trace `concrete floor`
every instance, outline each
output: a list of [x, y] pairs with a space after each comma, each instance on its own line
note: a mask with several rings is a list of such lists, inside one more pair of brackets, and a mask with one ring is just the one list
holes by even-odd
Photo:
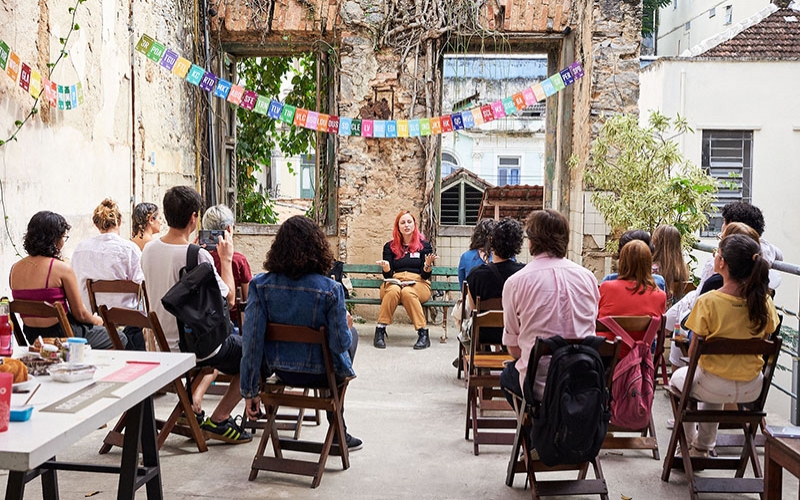
[[[438, 343], [441, 327], [431, 325], [432, 348], [422, 351], [411, 350], [416, 336], [410, 325], [390, 325], [386, 351], [372, 348], [373, 323], [358, 325], [361, 340], [355, 363], [358, 378], [351, 383], [346, 399], [346, 416], [349, 433], [364, 439], [364, 448], [351, 454], [351, 468], [343, 472], [336, 457], [330, 457], [320, 487], [310, 489], [310, 478], [263, 472], [251, 483], [247, 479], [257, 442], [234, 446], [211, 440], [208, 453], [198, 453], [192, 443], [179, 436], [170, 436], [160, 453], [165, 499], [178, 500], [205, 498], [364, 499], [530, 499], [530, 490], [523, 490], [524, 479], [518, 475], [513, 488], [505, 486], [504, 481], [510, 450], [509, 446], [482, 446], [480, 456], [474, 456], [472, 442], [464, 440], [464, 427], [466, 392], [450, 362], [457, 356], [457, 340], [453, 337], [445, 344]], [[612, 499], [687, 498], [688, 490], [683, 473], [673, 471], [669, 484], [660, 480], [662, 462], [653, 460], [651, 455], [639, 451], [611, 452], [602, 451], [602, 463]], [[89, 498], [100, 500], [116, 498], [116, 476], [59, 472], [61, 499], [79, 499], [98, 492]], [[96, 454], [108, 429], [95, 431], [57, 457], [62, 460], [119, 464], [119, 448], [102, 457]], [[668, 400], [660, 389], [655, 396], [654, 409], [662, 457], [670, 435], [664, 424], [670, 415]], [[175, 397], [167, 394], [156, 399], [157, 413], [163, 416], [172, 409]], [[785, 473], [784, 498], [796, 498], [797, 480]], [[41, 498], [39, 481], [31, 482], [24, 498]], [[320, 427], [305, 426], [302, 436], [314, 438], [323, 432]], [[7, 472], [0, 470], [0, 492], [4, 492]], [[216, 398], [208, 397], [204, 406], [212, 409]], [[136, 498], [146, 498], [145, 490], [140, 490]], [[703, 498], [730, 498], [723, 495]]]

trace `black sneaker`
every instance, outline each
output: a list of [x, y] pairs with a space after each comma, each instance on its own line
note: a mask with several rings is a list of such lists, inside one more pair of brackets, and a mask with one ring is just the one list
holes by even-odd
[[349, 451], [353, 451], [361, 449], [363, 446], [363, 442], [362, 440], [347, 433], [346, 432], [345, 440]]
[[218, 439], [233, 444], [241, 444], [250, 442], [254, 438], [251, 434], [247, 432], [230, 417], [225, 421], [221, 423], [214, 423], [209, 416], [200, 426], [207, 439]]
[[[197, 421], [198, 425], [202, 425], [206, 418], [205, 411], [201, 411], [200, 413], [194, 413], [194, 416]], [[179, 425], [188, 426], [189, 422], [185, 415], [181, 415], [176, 422]]]

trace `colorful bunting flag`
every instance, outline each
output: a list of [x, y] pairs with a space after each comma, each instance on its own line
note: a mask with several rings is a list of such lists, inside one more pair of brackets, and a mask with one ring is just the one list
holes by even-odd
[[[504, 107], [502, 100], [499, 100], [492, 102], [490, 106], [491, 112], [493, 119], [499, 119], [505, 117], [507, 114]], [[484, 118], [486, 121], [486, 117], [484, 114]]]
[[537, 101], [536, 97], [531, 87], [524, 89], [522, 93], [524, 101], [526, 106], [530, 106], [536, 103]]
[[166, 48], [164, 45], [156, 41], [154, 41], [151, 45], [146, 55], [148, 59], [149, 59], [157, 63], [159, 63], [165, 52]]
[[159, 63], [161, 67], [171, 71], [178, 60], [179, 57], [178, 54], [171, 50], [166, 50], [164, 54]]
[[366, 119], [362, 120], [362, 124], [361, 135], [364, 137], [373, 137], [374, 127], [373, 129], [374, 121]]
[[542, 83], [538, 83], [531, 87], [537, 101], [544, 101], [547, 97], [541, 84]]
[[373, 136], [376, 138], [386, 138], [386, 126], [387, 122], [384, 120], [375, 120], [373, 126]]
[[356, 137], [361, 136], [362, 128], [362, 120], [360, 119], [352, 119], [351, 122], [351, 135]]
[[451, 115], [441, 116], [440, 122], [441, 120], [441, 133], [448, 133], [453, 131], [453, 123]]
[[513, 115], [518, 110], [515, 103], [513, 97], [505, 97], [502, 101], [504, 113], [507, 116]]
[[409, 137], [410, 132], [408, 120], [397, 120], [398, 137]]
[[10, 49], [8, 45], [4, 41], [0, 40], [0, 69], [5, 70], [7, 65], [8, 60], [10, 53]]
[[549, 78], [549, 80], [552, 84], [555, 89], [556, 93], [557, 92], [564, 89], [565, 85], [561, 77], [560, 73], [556, 73]]
[[338, 134], [340, 127], [340, 117], [331, 115], [328, 119], [328, 132], [332, 134]]
[[[457, 113], [452, 115], [452, 122], [453, 130], [461, 130], [465, 128], [465, 125], [462, 113]], [[471, 113], [470, 116], [471, 118]]]
[[253, 110], [255, 112], [264, 115], [268, 115], [269, 104], [269, 100], [262, 96], [258, 96]]
[[241, 100], [240, 107], [249, 110], [253, 110], [258, 96], [256, 92], [249, 90], [245, 90]]
[[521, 110], [525, 108], [527, 106], [522, 92], [518, 93], [517, 93], [512, 96], [513, 102], [516, 109], [517, 110]]
[[7, 73], [10, 78], [16, 83], [19, 75], [20, 67], [20, 59], [18, 55], [11, 50], [7, 66]]
[[216, 86], [214, 90], [214, 96], [223, 99], [227, 99], [229, 93], [231, 89], [232, 83], [224, 79], [219, 79]]
[[173, 74], [177, 75], [181, 78], [186, 78], [188, 72], [192, 65], [190, 61], [182, 57], [179, 57], [174, 65], [172, 69]]
[[419, 119], [420, 135], [423, 136], [427, 136], [431, 134], [431, 127], [430, 118], [421, 118], [423, 119]]
[[280, 120], [287, 124], [292, 124], [294, 119], [295, 112], [297, 108], [294, 106], [288, 105], [284, 105], [281, 112]]
[[419, 137], [421, 133], [420, 119], [408, 120], [409, 137]]
[[198, 85], [205, 74], [205, 70], [201, 67], [195, 64], [192, 64], [186, 76], [186, 81], [196, 86]]
[[228, 94], [227, 101], [234, 105], [239, 106], [243, 97], [245, 89], [243, 87], [233, 84]]
[[391, 120], [386, 122], [386, 138], [394, 138], [398, 137], [398, 128], [397, 121]]
[[442, 132], [441, 121], [440, 117], [433, 117], [435, 118], [430, 118], [430, 133], [433, 135], [441, 134]]
[[308, 114], [307, 110], [301, 108], [297, 108], [295, 112], [293, 123], [295, 126], [302, 127], [306, 127], [306, 121]]
[[576, 61], [570, 65], [569, 68], [575, 80], [582, 78], [584, 76], [584, 72], [582, 67], [580, 63]]
[[329, 132], [329, 115], [320, 113], [318, 117], [317, 128], [320, 132]]
[[144, 34], [137, 43], [135, 49], [145, 55], [147, 55], [151, 46], [154, 42], [154, 39], [149, 36]]
[[30, 85], [31, 68], [26, 63], [22, 63], [21, 66], [19, 81], [19, 86], [27, 92], [29, 91]]
[[211, 92], [215, 89], [216, 85], [218, 79], [217, 76], [210, 72], [205, 72], [198, 85], [200, 89], [201, 89], [207, 92]]
[[564, 68], [566, 69], [561, 70], [560, 74], [565, 85], [570, 85], [574, 82], [574, 78], [569, 68]]
[[[340, 136], [351, 136], [352, 119], [344, 117], [340, 117], [338, 132]], [[330, 121], [329, 124], [330, 127]]]

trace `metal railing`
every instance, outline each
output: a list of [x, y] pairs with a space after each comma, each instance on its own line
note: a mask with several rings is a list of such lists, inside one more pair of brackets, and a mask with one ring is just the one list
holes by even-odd
[[[791, 368], [779, 362], [778, 371], [792, 371], [792, 385], [791, 389], [782, 386], [773, 379], [772, 386], [779, 391], [791, 397], [791, 407], [790, 418], [793, 425], [800, 425], [800, 405], [798, 405], [798, 394], [800, 390], [800, 364], [798, 360], [800, 356], [800, 344], [798, 337], [798, 332], [800, 324], [800, 265], [781, 261], [774, 261], [771, 268], [781, 273], [782, 279], [782, 285], [777, 289], [774, 302], [777, 310], [783, 315], [781, 334], [784, 340], [781, 351], [791, 358]], [[694, 249], [701, 252], [712, 253], [717, 247], [713, 245], [703, 242], [693, 244]], [[790, 278], [797, 281], [793, 291], [791, 287]], [[791, 291], [797, 292], [792, 295]]]

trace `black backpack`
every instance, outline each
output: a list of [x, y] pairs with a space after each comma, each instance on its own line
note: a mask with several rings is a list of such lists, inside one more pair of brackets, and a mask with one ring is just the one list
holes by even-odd
[[194, 352], [200, 362], [210, 357], [232, 332], [232, 327], [227, 300], [222, 296], [217, 282], [213, 265], [206, 262], [198, 264], [199, 246], [190, 244], [187, 250], [186, 266], [180, 270], [180, 279], [164, 296], [161, 301], [165, 309], [177, 318], [180, 338], [179, 347], [182, 352]]
[[[547, 375], [542, 401], [538, 404], [533, 397], [535, 374], [530, 368], [526, 373], [523, 390], [532, 422], [530, 437], [531, 446], [537, 450], [540, 460], [547, 466], [584, 463], [596, 457], [606, 436], [610, 417], [609, 396], [606, 383], [605, 368], [597, 349], [606, 338], [592, 336], [585, 338], [582, 344], [568, 344], [560, 335], [541, 339], [553, 353]], [[534, 361], [532, 350], [530, 362]]]

